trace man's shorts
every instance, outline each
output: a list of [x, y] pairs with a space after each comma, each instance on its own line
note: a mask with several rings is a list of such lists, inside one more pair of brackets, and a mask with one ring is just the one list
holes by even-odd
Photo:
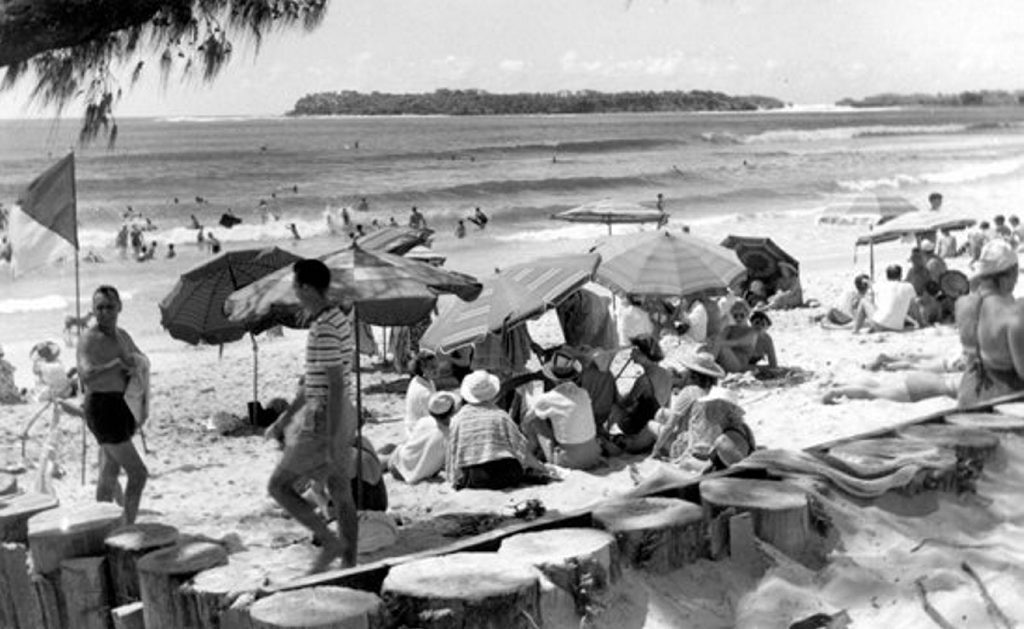
[[136, 431], [136, 424], [134, 416], [126, 403], [122, 392], [93, 392], [86, 395], [83, 407], [83, 413], [88, 427], [100, 444], [117, 444], [130, 440]]
[[349, 418], [346, 426], [344, 422], [339, 426], [333, 443], [328, 443], [326, 401], [310, 400], [297, 412], [296, 416], [285, 432], [285, 449], [277, 468], [308, 479], [323, 480], [328, 476], [328, 453], [332, 452], [336, 469], [347, 476], [351, 454], [351, 448], [347, 446], [352, 442], [355, 425], [355, 412], [347, 398], [342, 403], [348, 409], [342, 416]]

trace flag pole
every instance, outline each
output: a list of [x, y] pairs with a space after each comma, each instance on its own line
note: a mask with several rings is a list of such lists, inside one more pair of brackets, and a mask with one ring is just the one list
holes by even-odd
[[[77, 321], [81, 321], [80, 276], [80, 246], [77, 236], [77, 192], [74, 153], [72, 148], [71, 153], [71, 181], [72, 203], [75, 219], [75, 266], [75, 297], [76, 317]], [[81, 470], [81, 485], [85, 485], [86, 476], [87, 440], [86, 421], [81, 422], [81, 443], [82, 447]], [[80, 324], [76, 326], [77, 333], [76, 352], [81, 343], [82, 330]]]

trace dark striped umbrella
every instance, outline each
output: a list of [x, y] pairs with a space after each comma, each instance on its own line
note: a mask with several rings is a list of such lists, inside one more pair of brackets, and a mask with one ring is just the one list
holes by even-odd
[[799, 262], [771, 239], [767, 237], [760, 237], [729, 235], [722, 241], [721, 246], [734, 250], [738, 259], [747, 269], [750, 277], [765, 278], [774, 277], [779, 274], [779, 263], [785, 263], [790, 265], [795, 269], [799, 269]]
[[510, 266], [489, 277], [482, 280], [483, 288], [478, 298], [471, 302], [452, 301], [445, 306], [420, 340], [422, 347], [445, 353], [483, 340], [488, 333], [500, 333], [556, 306], [590, 280], [600, 259], [597, 253], [544, 258]]
[[224, 303], [230, 294], [280, 269], [289, 266], [300, 257], [277, 247], [227, 252], [183, 274], [171, 291], [159, 304], [162, 325], [174, 338], [193, 344], [203, 343], [218, 344], [239, 340], [247, 333], [258, 333], [282, 322], [274, 317], [275, 313], [241, 322], [229, 320], [224, 312]]
[[620, 293], [638, 296], [687, 296], [707, 290], [724, 289], [745, 275], [745, 269], [731, 250], [685, 233], [672, 233], [665, 231], [652, 231], [606, 238], [591, 250], [602, 257], [596, 273], [596, 281]]

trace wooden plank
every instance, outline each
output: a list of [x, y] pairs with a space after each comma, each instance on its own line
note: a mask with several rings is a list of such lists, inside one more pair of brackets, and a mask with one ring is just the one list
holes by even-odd
[[134, 602], [113, 609], [111, 613], [114, 629], [145, 629], [143, 610], [143, 603], [139, 602]]

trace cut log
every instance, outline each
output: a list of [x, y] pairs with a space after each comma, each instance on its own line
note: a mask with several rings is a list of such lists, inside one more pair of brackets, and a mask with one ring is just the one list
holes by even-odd
[[996, 413], [959, 413], [947, 415], [944, 420], [950, 424], [962, 427], [988, 430], [995, 432], [1007, 432], [1024, 433], [1024, 416], [1018, 415], [1018, 410], [1014, 408], [1014, 413], [1004, 414], [1001, 406], [996, 406]]
[[456, 553], [409, 562], [392, 567], [382, 585], [381, 592], [394, 624], [429, 629], [472, 627], [482, 629], [533, 629], [544, 625], [540, 612], [540, 574], [533, 566], [493, 553]]
[[222, 546], [211, 542], [192, 541], [152, 552], [140, 558], [137, 565], [146, 629], [189, 629], [203, 626], [199, 620], [188, 615], [188, 607], [180, 590], [181, 586], [199, 572], [224, 564], [227, 560], [227, 553]]
[[899, 436], [909, 440], [921, 441], [953, 450], [961, 461], [973, 461], [983, 463], [992, 459], [998, 449], [999, 441], [998, 435], [983, 429], [965, 427], [947, 424], [922, 424], [904, 427], [896, 432]]
[[253, 629], [279, 629], [290, 628], [313, 629], [383, 629], [388, 626], [387, 611], [383, 601], [376, 595], [358, 590], [333, 586], [322, 586], [278, 593], [255, 602], [250, 609], [251, 620]]
[[111, 611], [111, 617], [113, 621], [114, 629], [146, 629], [144, 621], [143, 606], [142, 602], [136, 602], [117, 607]]
[[43, 511], [56, 508], [59, 501], [53, 496], [47, 494], [33, 493], [26, 493], [0, 499], [0, 541], [27, 544], [28, 540], [28, 532], [27, 523], [30, 518]]
[[548, 626], [580, 626], [581, 619], [593, 620], [605, 606], [613, 588], [622, 575], [616, 539], [609, 533], [589, 528], [563, 528], [515, 535], [502, 541], [498, 554], [535, 566], [541, 573], [541, 615]]
[[150, 552], [176, 544], [179, 537], [178, 530], [174, 527], [157, 523], [138, 523], [117, 528], [106, 537], [105, 542], [113, 594], [113, 605], [119, 606], [140, 600], [140, 596], [137, 566], [139, 559]]
[[807, 495], [802, 489], [784, 482], [722, 477], [703, 480], [699, 486], [705, 517], [709, 524], [721, 511], [732, 510], [751, 513], [757, 537], [775, 546], [793, 559], [802, 560], [811, 541], [810, 520]]
[[0, 472], [0, 496], [11, 497], [18, 494], [18, 487], [17, 476], [4, 472]]
[[33, 573], [31, 577], [34, 590], [39, 603], [43, 618], [43, 626], [49, 629], [58, 629], [74, 627], [68, 624], [65, 604], [59, 584], [59, 574], [54, 573], [49, 576]]
[[281, 549], [256, 548], [229, 555], [227, 564], [201, 572], [180, 588], [191, 617], [198, 618], [202, 627], [249, 627], [248, 606], [245, 602], [255, 600], [255, 593], [271, 585], [287, 582], [304, 576], [315, 558], [316, 550], [304, 545], [294, 545]]
[[955, 464], [955, 460], [951, 459], [941, 446], [921, 440], [909, 442], [905, 439], [891, 438], [881, 438], [852, 441], [832, 447], [825, 456], [828, 461], [861, 478], [874, 478], [890, 474], [901, 468], [911, 465], [923, 466], [933, 468], [944, 468]]
[[61, 564], [61, 591], [65, 602], [68, 627], [87, 629], [105, 629], [109, 628], [110, 600], [111, 593], [107, 577], [105, 557], [87, 557], [64, 560]]
[[4, 627], [30, 628], [32, 629], [44, 627], [42, 610], [30, 574], [29, 557], [27, 548], [23, 544], [5, 543], [0, 546], [0, 583], [2, 587], [0, 599], [3, 603], [0, 607], [4, 616]]
[[592, 513], [594, 523], [614, 536], [621, 554], [628, 565], [657, 572], [665, 572], [673, 570], [707, 556], [705, 523], [700, 506], [683, 500], [670, 498], [648, 497], [644, 498], [625, 498], [608, 501], [597, 506]]
[[122, 508], [107, 502], [86, 504], [52, 509], [36, 515], [29, 520], [28, 535], [34, 570], [41, 574], [49, 574], [59, 570], [61, 560], [87, 556], [99, 556], [105, 553], [104, 539], [116, 527], [123, 515]]

